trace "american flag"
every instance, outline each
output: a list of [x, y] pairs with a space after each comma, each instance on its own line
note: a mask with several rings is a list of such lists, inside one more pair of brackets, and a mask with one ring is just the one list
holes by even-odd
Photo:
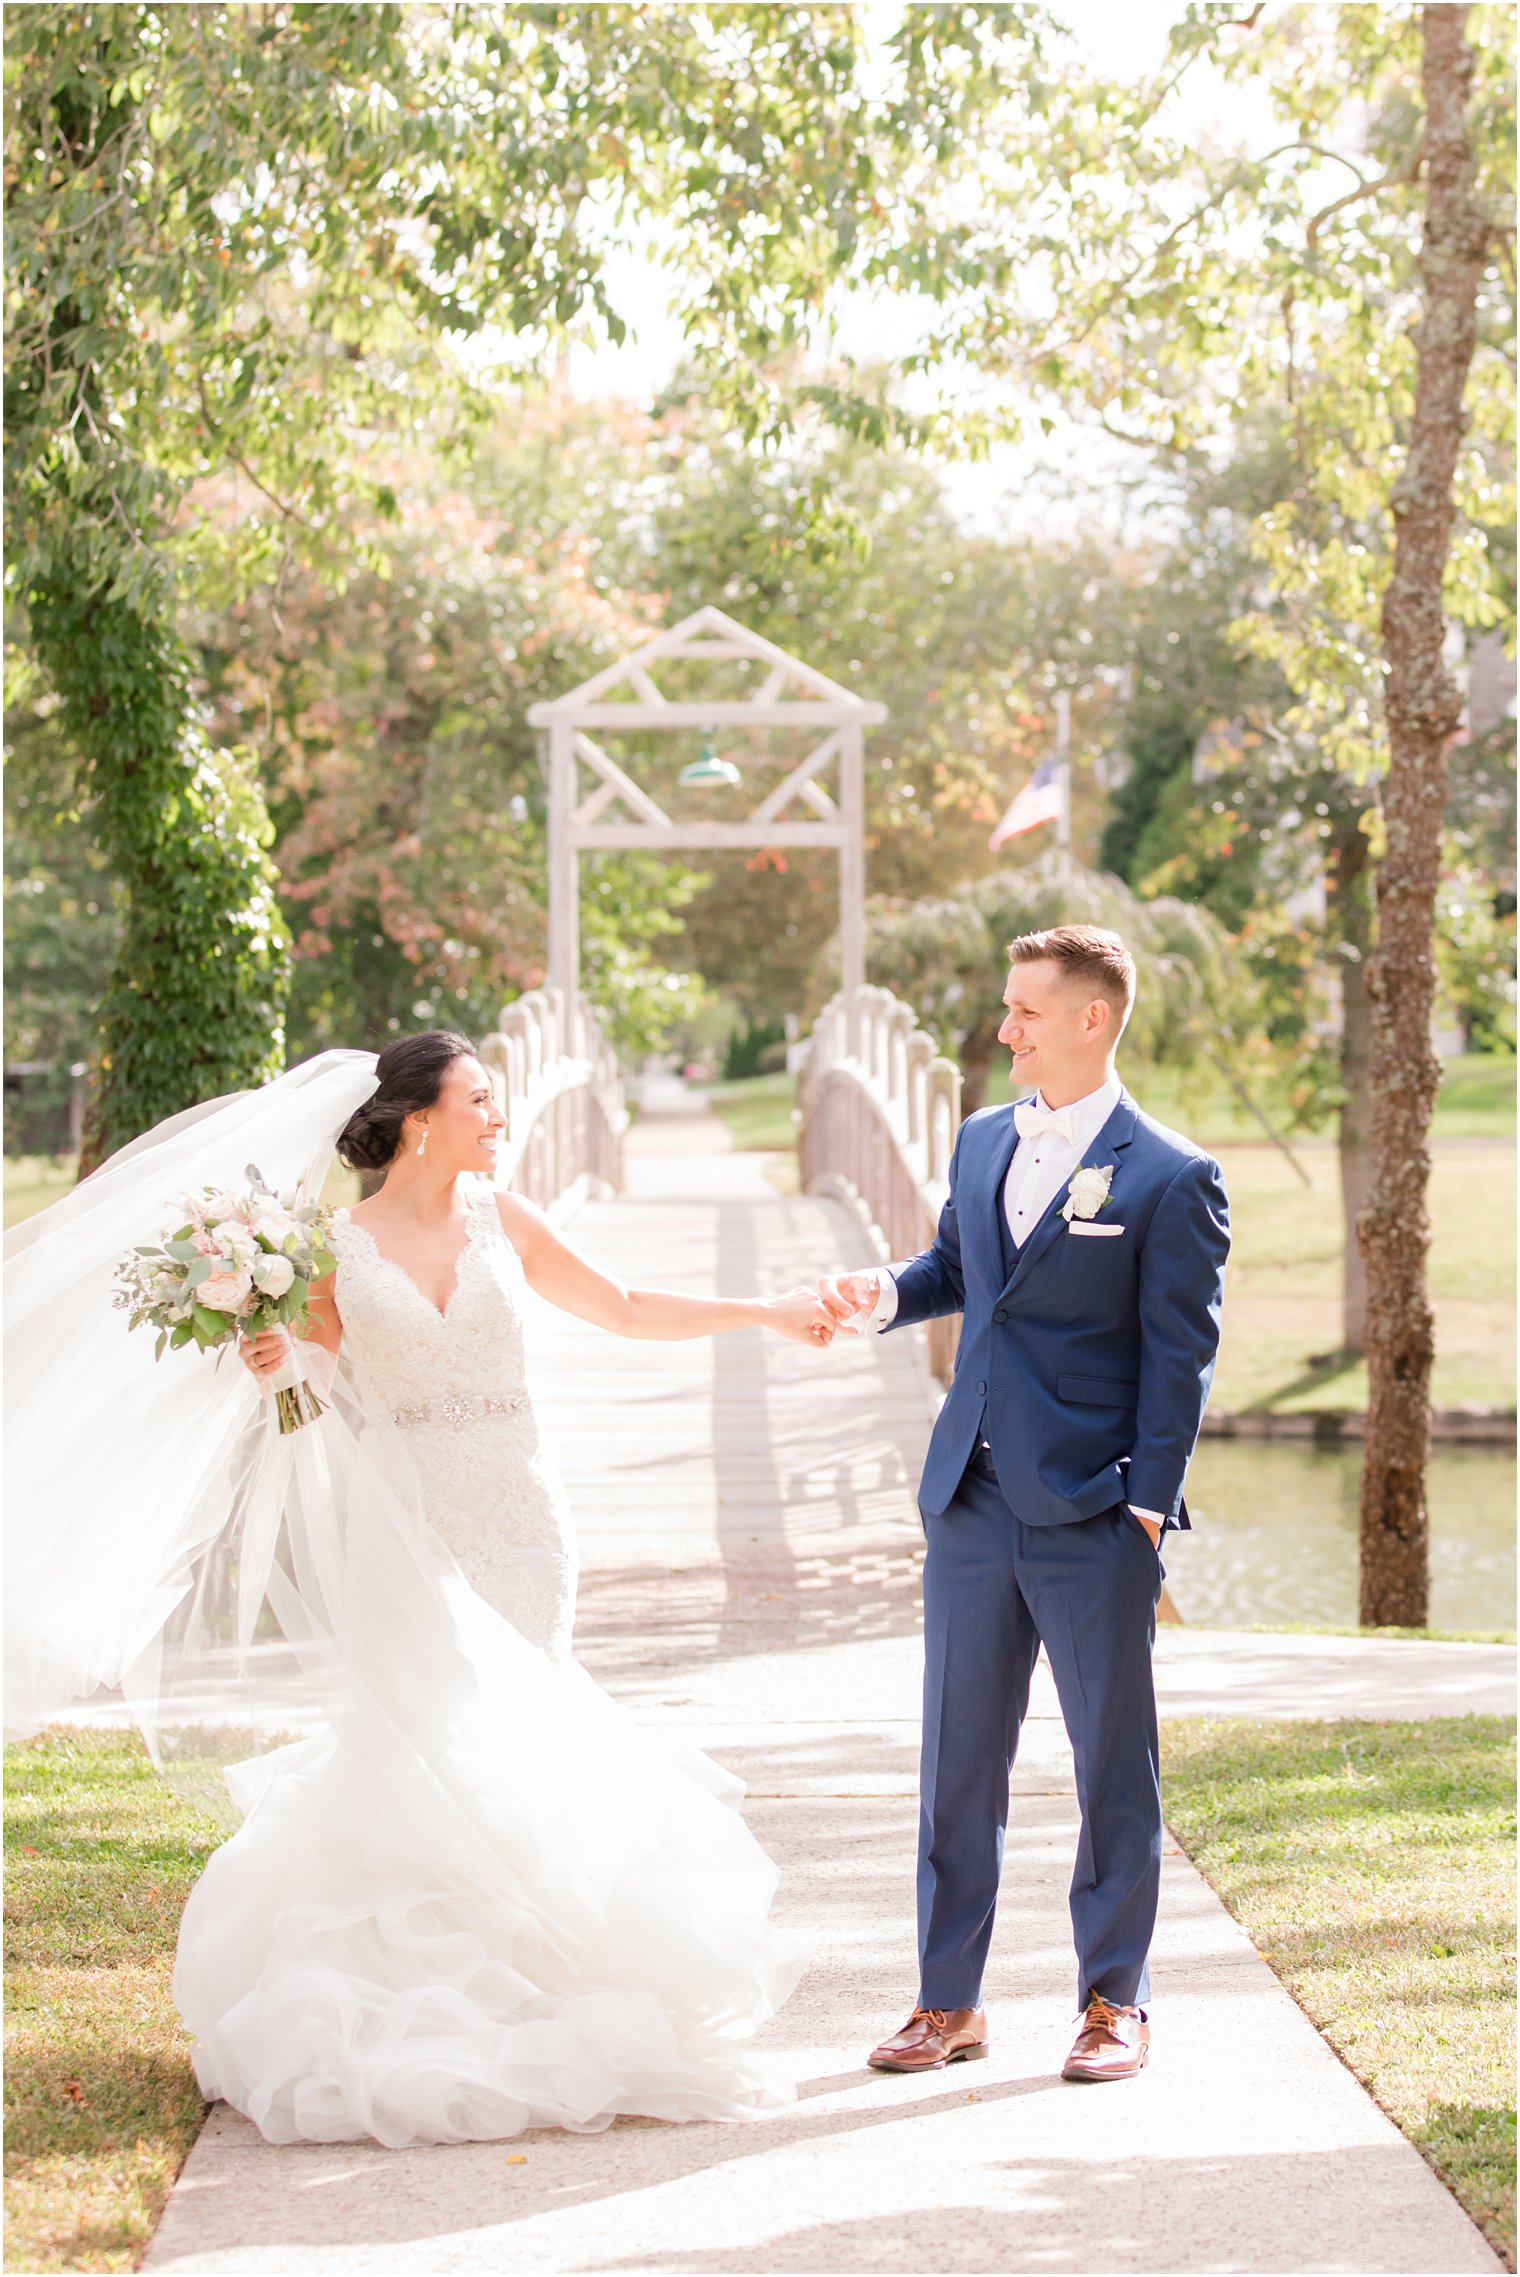
[[1040, 765], [1006, 810], [989, 841], [990, 850], [995, 851], [1012, 838], [1059, 818], [1061, 811], [1061, 793], [1058, 762], [1051, 760]]

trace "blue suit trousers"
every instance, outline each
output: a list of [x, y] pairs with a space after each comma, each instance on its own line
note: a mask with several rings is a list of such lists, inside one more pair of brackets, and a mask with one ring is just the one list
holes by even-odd
[[1147, 1957], [1156, 1919], [1162, 1838], [1157, 1726], [1151, 1659], [1163, 1567], [1146, 1532], [1124, 1504], [1069, 1524], [1030, 1526], [1014, 1515], [985, 1452], [976, 1452], [944, 1513], [926, 1516], [924, 1709], [918, 1895], [922, 2007], [978, 2009], [998, 1894], [1012, 1771], [1039, 1645], [1044, 1642], [1074, 1755], [1081, 1828], [1069, 1901], [1078, 1963], [1078, 2008], [1095, 1992], [1122, 2006], [1148, 1996]]

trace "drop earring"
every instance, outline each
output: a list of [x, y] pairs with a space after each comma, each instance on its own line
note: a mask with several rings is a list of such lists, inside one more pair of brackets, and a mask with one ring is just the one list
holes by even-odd
[[418, 1159], [425, 1155], [428, 1141], [429, 1129], [425, 1125], [422, 1137], [417, 1150]]

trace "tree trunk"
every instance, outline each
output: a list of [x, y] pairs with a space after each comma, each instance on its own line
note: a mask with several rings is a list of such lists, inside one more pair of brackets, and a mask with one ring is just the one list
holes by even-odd
[[1365, 1349], [1367, 1296], [1365, 1263], [1357, 1230], [1360, 1216], [1370, 1197], [1371, 1173], [1367, 1142], [1370, 1111], [1371, 1013], [1367, 976], [1373, 934], [1368, 841], [1357, 813], [1337, 817], [1330, 881], [1331, 905], [1339, 936], [1342, 1016], [1340, 1068], [1344, 1098], [1339, 1114], [1339, 1169], [1344, 1222], [1342, 1352], [1359, 1354]]
[[1429, 1128], [1440, 1072], [1430, 1036], [1435, 993], [1434, 924], [1449, 746], [1460, 720], [1460, 695], [1444, 663], [1443, 580], [1454, 517], [1454, 472], [1464, 429], [1463, 397], [1475, 342], [1476, 301], [1488, 240], [1464, 114], [1474, 69], [1463, 4], [1422, 6], [1426, 197], [1414, 408], [1407, 461], [1392, 493], [1395, 551], [1382, 616], [1389, 757], [1384, 797], [1387, 849], [1377, 876], [1378, 945], [1369, 973], [1372, 1019], [1371, 1195], [1358, 1223], [1367, 1271], [1369, 1392], [1361, 1498], [1361, 1622], [1424, 1626], [1428, 1611], [1428, 1539], [1425, 1491], [1434, 1320], [1427, 1287]]
[[989, 1076], [998, 1048], [998, 1024], [983, 1022], [960, 1040], [958, 1054], [962, 1077], [961, 1110], [963, 1119], [981, 1108], [984, 1103]]

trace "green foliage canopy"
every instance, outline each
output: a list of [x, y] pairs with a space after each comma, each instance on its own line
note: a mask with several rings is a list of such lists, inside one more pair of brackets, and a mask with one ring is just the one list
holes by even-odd
[[[7, 524], [11, 588], [51, 680], [128, 907], [102, 1034], [90, 1157], [193, 1098], [265, 1077], [279, 1060], [286, 957], [253, 773], [207, 743], [177, 625], [182, 590], [242, 589], [300, 559], [336, 582], [386, 559], [370, 532], [396, 501], [369, 461], [376, 433], [405, 433], [428, 401], [467, 410], [472, 397], [440, 343], [500, 327], [541, 355], [554, 331], [585, 315], [620, 333], [601, 278], [610, 227], [636, 201], [732, 246], [763, 212], [794, 217], [785, 255], [766, 257], [778, 285], [804, 251], [818, 192], [797, 151], [805, 121], [851, 109], [856, 42], [852, 11], [761, 8], [667, 12], [652, 47], [641, 11], [620, 8], [182, 7], [34, 5], [7, 23]], [[194, 482], [232, 468], [259, 502], [227, 535], [185, 509]]]
[[1008, 942], [1021, 934], [1067, 923], [1090, 923], [1120, 931], [1135, 954], [1142, 979], [1124, 1048], [1129, 1059], [1148, 1066], [1215, 1064], [1243, 1040], [1253, 1002], [1222, 927], [1198, 904], [1162, 896], [1140, 901], [1119, 878], [1086, 868], [1061, 851], [1051, 851], [1033, 864], [967, 882], [940, 900], [871, 908], [867, 954], [872, 977], [908, 1001], [942, 1048], [962, 1064], [969, 1109], [980, 1103], [1004, 1014], [1000, 998]]

